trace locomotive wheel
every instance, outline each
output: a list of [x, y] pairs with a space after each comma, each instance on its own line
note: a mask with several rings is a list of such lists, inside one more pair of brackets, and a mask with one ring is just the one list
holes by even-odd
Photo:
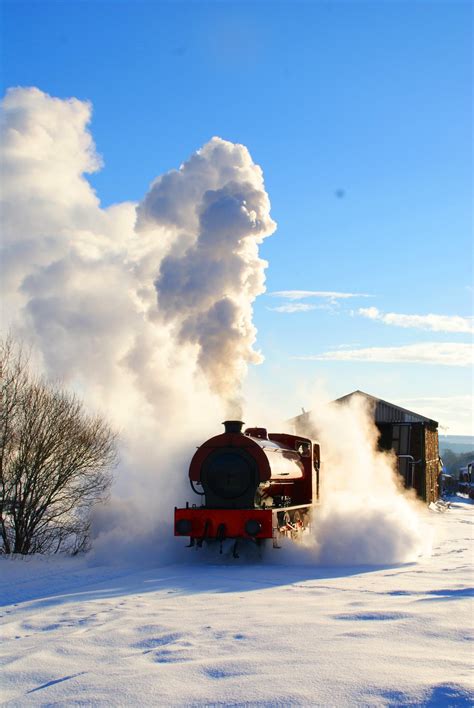
[[295, 511], [287, 511], [279, 515], [279, 531], [282, 536], [285, 536], [294, 540], [301, 540], [304, 531], [308, 526], [309, 520], [309, 516], [305, 511], [301, 512], [297, 510]]
[[279, 533], [283, 536], [291, 537], [291, 523], [292, 525], [290, 514], [289, 512], [285, 512], [280, 518], [279, 523]]

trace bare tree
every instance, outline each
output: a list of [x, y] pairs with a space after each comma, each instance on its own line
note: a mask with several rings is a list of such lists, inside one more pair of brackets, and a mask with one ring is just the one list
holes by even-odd
[[115, 436], [110, 427], [101, 417], [88, 415], [79, 399], [73, 394], [33, 376], [29, 371], [27, 359], [10, 338], [1, 343], [2, 401], [0, 412], [0, 521], [1, 543], [0, 552], [21, 554], [55, 552], [65, 549], [75, 552], [86, 547], [90, 522], [90, 510], [94, 504], [106, 498], [112, 480], [111, 472], [116, 462]]

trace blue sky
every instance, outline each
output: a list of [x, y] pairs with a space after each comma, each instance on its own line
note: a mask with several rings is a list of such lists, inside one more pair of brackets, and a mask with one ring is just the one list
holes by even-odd
[[[470, 2], [362, 2], [97, 2], [2, 2], [2, 94], [8, 86], [35, 86], [54, 96], [88, 99], [95, 107], [91, 129], [105, 168], [90, 179], [104, 205], [143, 197], [153, 177], [179, 165], [214, 134], [246, 145], [263, 170], [278, 231], [262, 245], [261, 253], [268, 261], [267, 292], [295, 291], [332, 292], [371, 296], [350, 298], [261, 296], [254, 305], [259, 345], [267, 361], [250, 373], [248, 386], [256, 386], [290, 415], [311, 406], [311, 392], [322, 381], [330, 396], [339, 396], [358, 388], [434, 417], [452, 433], [469, 433], [469, 397], [473, 393], [470, 367], [430, 363], [426, 343], [468, 344], [472, 336], [450, 320], [435, 321], [387, 318], [386, 314], [470, 318], [472, 309], [471, 9]], [[400, 361], [400, 347], [416, 346], [417, 363]], [[328, 353], [361, 351], [367, 360], [342, 359]], [[322, 307], [291, 312], [274, 310], [293, 304]], [[398, 348], [389, 357], [379, 354], [374, 349]]]

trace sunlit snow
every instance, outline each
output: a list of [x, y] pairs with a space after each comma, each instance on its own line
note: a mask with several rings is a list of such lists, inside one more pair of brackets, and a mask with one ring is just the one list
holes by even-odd
[[378, 705], [469, 706], [474, 700], [472, 665], [472, 502], [458, 497], [446, 512], [430, 511], [435, 538], [432, 556], [415, 563], [381, 566], [330, 567], [281, 563], [278, 549], [251, 562], [244, 552], [238, 561], [189, 549], [174, 565], [158, 566], [152, 556], [138, 566], [124, 563], [95, 566], [90, 558], [0, 558], [2, 696], [7, 706], [44, 705], [164, 705], [335, 706]]

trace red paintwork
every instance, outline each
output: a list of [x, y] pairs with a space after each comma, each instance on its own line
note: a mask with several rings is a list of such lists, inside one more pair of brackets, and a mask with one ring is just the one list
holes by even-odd
[[286, 447], [295, 451], [296, 447], [296, 443], [305, 442], [311, 444], [311, 439], [303, 437], [285, 433], [268, 433], [268, 439], [275, 442], [279, 443], [282, 447]]
[[281, 486], [273, 484], [268, 491], [268, 495], [272, 496], [276, 494], [287, 493], [292, 497], [292, 504], [301, 505], [310, 504], [316, 501], [319, 491], [319, 473], [313, 474], [313, 459], [319, 460], [319, 443], [313, 443], [309, 438], [283, 433], [269, 433], [268, 437], [272, 442], [276, 443], [283, 448], [294, 450], [302, 443], [307, 443], [309, 446], [309, 454], [307, 457], [299, 456], [304, 469], [304, 473], [303, 478], [295, 482], [292, 487], [288, 492], [280, 492]]
[[[175, 531], [176, 536], [199, 538], [203, 536], [206, 521], [211, 521], [206, 534], [206, 538], [216, 538], [217, 530], [221, 523], [225, 524], [225, 538], [272, 538], [272, 509], [265, 510], [261, 509], [246, 509], [242, 510], [236, 509], [179, 508], [175, 510], [175, 529], [177, 520], [188, 519], [193, 523], [191, 533], [179, 534]], [[262, 529], [256, 536], [249, 536], [245, 531], [245, 524], [249, 519], [254, 519], [260, 522]]]
[[261, 439], [268, 440], [268, 434], [266, 428], [257, 427], [254, 427], [250, 428], [246, 428], [245, 432], [244, 434], [251, 437]]

